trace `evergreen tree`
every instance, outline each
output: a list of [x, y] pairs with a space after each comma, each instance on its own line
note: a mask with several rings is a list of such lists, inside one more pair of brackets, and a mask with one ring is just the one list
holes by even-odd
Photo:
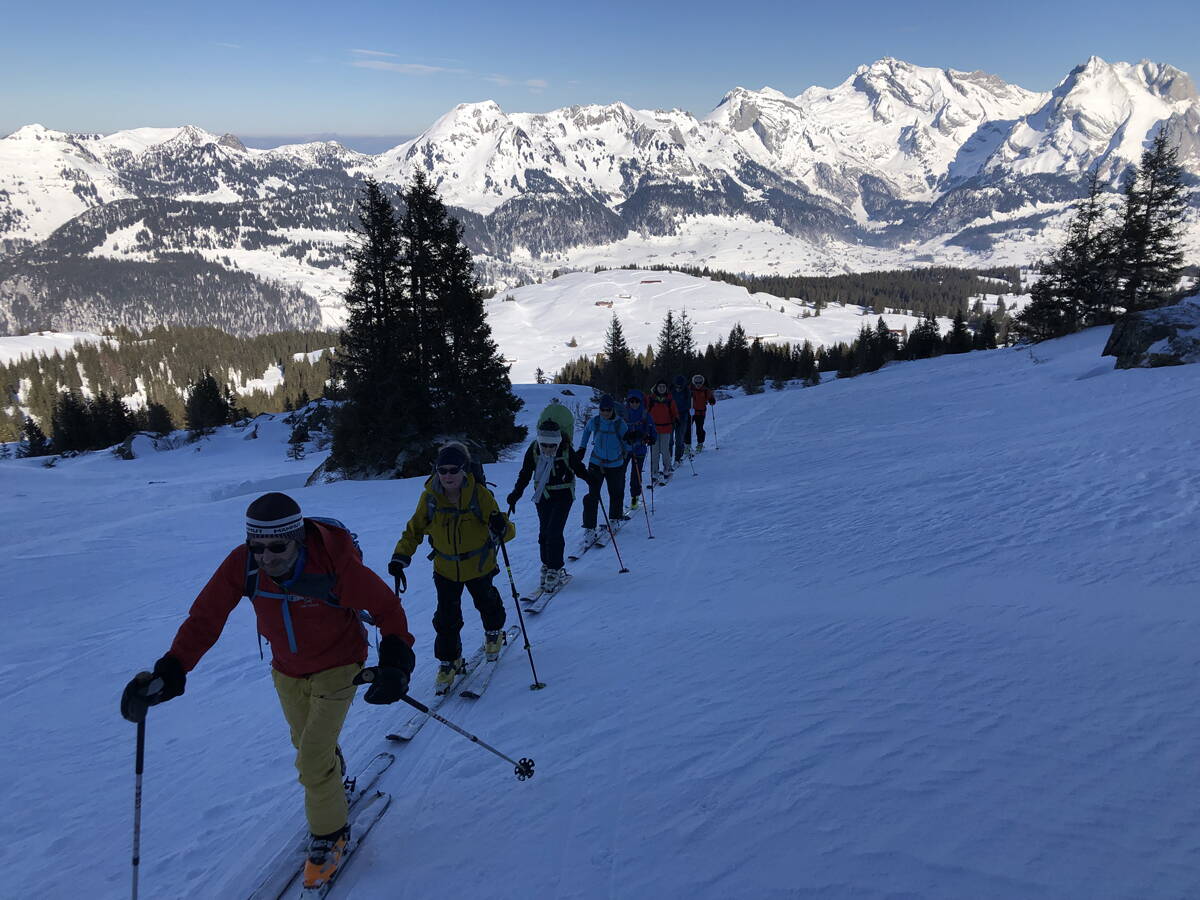
[[289, 447], [287, 458], [295, 460], [300, 460], [304, 458], [305, 452], [305, 443], [311, 439], [310, 433], [306, 423], [303, 419], [298, 419], [292, 428], [288, 439]]
[[97, 437], [90, 405], [82, 398], [73, 392], [60, 392], [51, 417], [51, 437], [57, 453], [88, 451], [97, 443]]
[[211, 433], [216, 427], [229, 423], [233, 411], [227, 395], [229, 391], [221, 389], [211, 371], [206, 369], [198, 379], [190, 385], [185, 406], [185, 425], [195, 436]]
[[168, 434], [176, 428], [168, 409], [162, 403], [150, 402], [147, 407], [146, 411], [145, 430], [160, 436]]
[[678, 374], [682, 374], [690, 355], [684, 351], [681, 322], [674, 317], [673, 311], [669, 309], [658, 336], [658, 344], [656, 358], [661, 377], [668, 378]]
[[756, 394], [762, 392], [766, 370], [766, 360], [761, 339], [755, 338], [748, 352], [746, 368], [746, 372], [741, 383], [746, 394]]
[[946, 340], [946, 353], [956, 354], [969, 352], [972, 348], [972, 335], [966, 325], [965, 318], [960, 309], [954, 317], [951, 331]]
[[739, 321], [733, 327], [724, 346], [724, 354], [725, 376], [727, 380], [740, 382], [744, 379], [747, 368], [749, 352], [749, 345], [746, 333]]
[[[404, 196], [408, 210], [402, 226], [410, 286], [418, 284], [426, 246], [433, 264], [427, 283], [432, 285], [418, 319], [426, 324], [425, 335], [439, 348], [442, 362], [434, 363], [437, 355], [427, 348], [427, 364], [436, 370], [436, 375], [431, 398], [445, 434], [458, 434], [483, 447], [491, 456], [524, 437], [525, 429], [516, 425], [516, 414], [524, 404], [512, 391], [508, 365], [493, 338], [485, 309], [483, 292], [475, 278], [473, 259], [463, 240], [463, 225], [452, 217], [420, 171]], [[430, 330], [431, 323], [441, 322], [441, 333]]]
[[1188, 199], [1183, 182], [1183, 172], [1178, 162], [1178, 148], [1168, 145], [1166, 131], [1160, 129], [1151, 146], [1144, 151], [1140, 166], [1131, 169], [1125, 184], [1125, 205], [1118, 237], [1119, 255], [1116, 276], [1122, 304], [1130, 311], [1156, 307], [1172, 299], [1182, 268], [1183, 253], [1182, 246], [1183, 222]]
[[910, 335], [905, 348], [907, 356], [911, 359], [922, 359], [940, 355], [943, 351], [943, 340], [941, 336], [940, 327], [932, 313], [927, 312], [922, 320], [913, 330]]
[[539, 366], [536, 370], [535, 375], [535, 382], [540, 385], [547, 383], [547, 378], [543, 369]]
[[896, 359], [899, 354], [900, 349], [898, 337], [891, 332], [883, 318], [880, 316], [875, 330], [873, 351], [874, 355], [873, 362], [878, 363], [873, 367], [877, 369]]
[[813, 347], [810, 341], [805, 340], [799, 352], [796, 369], [797, 376], [807, 382], [816, 370], [816, 358]]
[[350, 285], [345, 295], [347, 321], [332, 368], [343, 402], [335, 418], [330, 466], [348, 474], [370, 475], [394, 469], [399, 454], [409, 445], [430, 435], [432, 410], [422, 365], [418, 323], [406, 281], [408, 273], [402, 258], [402, 238], [392, 203], [375, 180], [366, 179], [359, 202], [355, 243], [349, 254], [353, 266]]
[[[697, 355], [697, 350], [694, 337], [692, 324], [685, 309], [681, 313], [678, 320], [678, 344], [680, 356], [680, 365], [685, 369], [694, 367], [694, 361]], [[695, 372], [682, 372], [687, 378]]]
[[602, 390], [616, 398], [621, 398], [628, 387], [632, 386], [633, 359], [625, 339], [619, 318], [614, 312], [605, 336], [604, 363], [600, 378]]
[[1063, 302], [1061, 295], [1057, 293], [1055, 284], [1050, 280], [1044, 278], [1036, 283], [1031, 290], [1031, 302], [1014, 317], [1011, 329], [1020, 339], [1036, 342], [1064, 336], [1078, 330], [1078, 318], [1074, 306]]
[[39, 457], [49, 455], [51, 451], [45, 434], [33, 419], [27, 416], [24, 421], [21, 431], [21, 441], [16, 455], [20, 458]]
[[978, 350], [983, 350], [996, 349], [997, 345], [997, 330], [992, 315], [989, 314], [984, 316], [980, 329], [974, 336], [973, 349]]

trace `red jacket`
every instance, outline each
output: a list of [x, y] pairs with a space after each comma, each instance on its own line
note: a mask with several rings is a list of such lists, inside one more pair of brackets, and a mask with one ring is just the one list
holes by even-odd
[[673, 398], [669, 393], [664, 397], [651, 392], [648, 399], [648, 411], [659, 434], [667, 434], [672, 432], [679, 417], [679, 412]]
[[[396, 635], [411, 647], [415, 640], [408, 630], [406, 616], [396, 595], [376, 574], [362, 563], [349, 533], [306, 519], [305, 561], [302, 572], [282, 587], [260, 570], [252, 603], [257, 617], [258, 631], [271, 643], [273, 668], [288, 676], [301, 677], [338, 666], [365, 662], [368, 648], [365, 630], [354, 610], [368, 610], [383, 635]], [[244, 544], [233, 549], [197, 596], [169, 651], [190, 672], [218, 639], [231, 612], [246, 593], [248, 550]]]
[[706, 386], [697, 388], [694, 385], [690, 387], [692, 399], [692, 408], [695, 413], [702, 415], [706, 412], [706, 405], [715, 405], [716, 400], [712, 390]]

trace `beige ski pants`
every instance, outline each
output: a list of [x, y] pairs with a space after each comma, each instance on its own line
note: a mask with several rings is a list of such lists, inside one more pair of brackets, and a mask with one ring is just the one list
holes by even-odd
[[348, 807], [342, 783], [343, 778], [337, 752], [338, 738], [356, 691], [351, 681], [363, 666], [356, 663], [325, 670], [299, 679], [271, 670], [284, 715], [290, 728], [292, 742], [297, 751], [295, 765], [305, 792], [305, 810], [310, 830], [315, 835], [328, 835], [341, 829], [347, 823]]

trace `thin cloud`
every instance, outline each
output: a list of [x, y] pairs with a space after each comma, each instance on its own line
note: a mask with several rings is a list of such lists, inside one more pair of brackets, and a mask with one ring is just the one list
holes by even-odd
[[543, 79], [528, 79], [522, 80], [514, 79], [504, 75], [496, 74], [484, 76], [484, 80], [502, 87], [507, 87], [520, 86], [528, 88], [532, 93], [539, 93], [549, 87], [549, 82]]
[[350, 65], [355, 67], [413, 75], [456, 74], [464, 74], [466, 70], [412, 63], [394, 63], [383, 60], [369, 59], [353, 60]]
[[397, 54], [381, 51], [365, 49], [352, 49], [349, 51], [353, 54], [394, 58], [399, 58]]

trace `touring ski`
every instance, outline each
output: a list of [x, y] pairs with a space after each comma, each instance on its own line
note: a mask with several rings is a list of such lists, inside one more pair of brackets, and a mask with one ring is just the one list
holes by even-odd
[[[265, 869], [266, 874], [249, 896], [249, 900], [276, 900], [284, 894], [299, 875], [307, 855], [310, 833], [306, 824], [296, 834], [271, 860]], [[382, 775], [395, 761], [395, 755], [386, 752], [375, 755], [353, 778], [347, 778], [344, 783], [352, 819], [363, 798], [369, 793]]]
[[511, 626], [506, 631], [499, 655], [496, 660], [486, 661], [477, 668], [470, 679], [462, 683], [458, 692], [463, 697], [471, 699], [478, 699], [486, 689], [495, 673], [499, 660], [504, 654], [508, 647], [516, 642], [521, 636], [521, 630], [519, 626]]
[[[424, 704], [431, 710], [437, 710], [448, 700], [457, 695], [460, 688], [484, 660], [484, 650], [482, 646], [467, 660], [466, 670], [443, 694], [435, 694]], [[388, 740], [404, 742], [410, 741], [421, 729], [430, 718], [426, 712], [415, 712], [402, 727], [395, 732], [385, 735]]]
[[522, 602], [527, 604], [524, 608], [525, 612], [532, 614], [540, 613], [554, 596], [566, 586], [573, 576], [569, 573], [564, 576], [553, 589], [548, 591], [540, 589], [527, 598], [522, 598]]

